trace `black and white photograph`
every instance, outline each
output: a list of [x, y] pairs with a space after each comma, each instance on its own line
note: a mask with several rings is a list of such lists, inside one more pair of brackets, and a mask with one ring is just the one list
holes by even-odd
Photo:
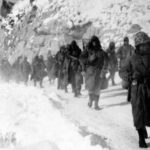
[[0, 0], [0, 150], [145, 150], [150, 150], [150, 0]]

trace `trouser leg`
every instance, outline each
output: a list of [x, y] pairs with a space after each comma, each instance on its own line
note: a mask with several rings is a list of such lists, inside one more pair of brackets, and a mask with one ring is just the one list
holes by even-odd
[[81, 85], [77, 85], [76, 89], [75, 90], [75, 97], [77, 97], [81, 95]]
[[64, 81], [64, 89], [67, 94], [68, 92], [67, 86], [68, 84], [68, 79], [67, 75], [65, 75], [64, 79], [63, 83]]
[[40, 82], [40, 87], [43, 88], [43, 79], [41, 79]]
[[75, 77], [72, 77], [72, 82], [71, 80], [72, 85], [71, 83], [72, 87], [72, 92], [75, 93], [76, 88], [75, 81]]
[[60, 77], [58, 77], [57, 88], [58, 89], [60, 89], [60, 84], [61, 80], [60, 82]]
[[81, 91], [82, 85], [80, 84], [78, 88], [78, 95], [81, 95]]
[[81, 83], [79, 79], [77, 77], [75, 80], [75, 96], [80, 96], [81, 95], [80, 91], [81, 93]]
[[82, 79], [83, 80], [82, 77], [81, 73], [79, 71], [77, 74], [76, 72], [75, 79], [75, 88], [76, 96], [80, 96], [81, 94], [82, 81], [83, 83]]
[[25, 81], [24, 79], [25, 83], [26, 86], [28, 83], [28, 77], [25, 77]]
[[115, 72], [114, 71], [110, 71], [110, 76], [108, 78], [109, 81], [111, 78], [112, 85], [115, 85], [115, 81], [114, 80], [115, 76]]
[[49, 79], [49, 83], [52, 84], [52, 81], [50, 77]]
[[36, 80], [34, 78], [34, 85], [36, 88]]
[[92, 107], [93, 101], [93, 94], [89, 94], [89, 99], [88, 106], [91, 107]]
[[142, 148], [147, 148], [147, 143], [146, 145], [145, 138], [144, 131], [141, 127], [141, 129], [137, 129], [138, 134], [139, 138], [139, 147]]
[[98, 110], [100, 109], [98, 104], [99, 102], [99, 96], [97, 95], [94, 96], [95, 98], [94, 102], [95, 100], [95, 109]]
[[115, 85], [115, 81], [114, 80], [115, 76], [115, 72], [112, 72], [111, 78], [112, 82], [112, 85]]
[[145, 126], [143, 129], [143, 133], [145, 138], [148, 138], [148, 134]]

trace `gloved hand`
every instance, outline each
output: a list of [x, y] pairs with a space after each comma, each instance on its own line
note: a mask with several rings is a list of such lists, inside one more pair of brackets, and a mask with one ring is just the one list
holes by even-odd
[[82, 71], [81, 75], [82, 73], [82, 76], [85, 76], [86, 72], [85, 74], [85, 71]]
[[96, 54], [94, 52], [93, 54], [89, 56], [89, 61], [93, 61], [96, 57]]
[[104, 69], [101, 71], [100, 78], [105, 78], [107, 73], [108, 73], [108, 70], [106, 69]]
[[121, 63], [119, 58], [118, 60], [118, 70], [122, 69], [121, 68]]

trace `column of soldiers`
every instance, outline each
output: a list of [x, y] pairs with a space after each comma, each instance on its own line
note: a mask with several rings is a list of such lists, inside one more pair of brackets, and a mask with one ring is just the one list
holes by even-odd
[[134, 39], [135, 43], [135, 50], [129, 43], [129, 38], [125, 36], [123, 45], [119, 47], [118, 51], [116, 52], [115, 44], [113, 41], [109, 43], [109, 45], [106, 51], [104, 51], [101, 45], [100, 41], [97, 36], [92, 36], [88, 43], [83, 45], [83, 52], [79, 47], [75, 41], [73, 41], [68, 45], [61, 46], [59, 51], [57, 52], [56, 56], [52, 56], [50, 51], [49, 51], [46, 62], [44, 61], [43, 56], [35, 56], [31, 64], [27, 61], [27, 57], [23, 58], [19, 57], [11, 66], [9, 62], [5, 57], [1, 62], [1, 78], [6, 81], [13, 79], [18, 83], [23, 81], [26, 85], [29, 79], [34, 81], [34, 86], [38, 81], [41, 87], [43, 87], [43, 78], [48, 75], [51, 84], [57, 77], [58, 79], [57, 88], [64, 90], [67, 94], [68, 90], [67, 88], [70, 83], [75, 97], [79, 97], [81, 94], [81, 88], [84, 80], [85, 86], [88, 92], [89, 98], [88, 106], [92, 107], [93, 103], [96, 110], [100, 109], [98, 104], [100, 96], [100, 90], [107, 87], [108, 84], [104, 83], [106, 75], [109, 71], [109, 77], [107, 78], [107, 82], [111, 79], [113, 85], [115, 85], [115, 75], [116, 71], [119, 71], [119, 74], [123, 81], [122, 84], [123, 88], [128, 89], [128, 101], [131, 101], [134, 124], [139, 136], [139, 147], [144, 148], [148, 148], [145, 139], [148, 137], [146, 129], [146, 126], [150, 126], [150, 60], [150, 38], [145, 32], [140, 32], [135, 35]]
[[[68, 85], [70, 84], [75, 97], [79, 97], [81, 94], [81, 90], [83, 82], [85, 82], [85, 89], [87, 89], [89, 94], [89, 101], [88, 106], [91, 108], [94, 102], [94, 109], [99, 109], [98, 105], [100, 94], [100, 90], [108, 87], [108, 80], [111, 80], [113, 86], [115, 83], [115, 74], [118, 70], [118, 66], [121, 68], [123, 64], [128, 57], [133, 54], [133, 47], [129, 44], [129, 40], [126, 36], [124, 39], [124, 44], [119, 48], [117, 54], [116, 51], [115, 42], [111, 41], [108, 46], [107, 50], [104, 51], [101, 45], [100, 41], [97, 36], [92, 36], [90, 40], [86, 43], [87, 44], [83, 43], [83, 49], [82, 51], [74, 40], [70, 44], [61, 46], [58, 52], [53, 57], [50, 50], [47, 55], [47, 59], [45, 62], [42, 55], [36, 55], [32, 60], [31, 64], [28, 62], [27, 57], [23, 57], [19, 56], [15, 62], [11, 66], [7, 59], [3, 58], [1, 65], [1, 76], [5, 81], [9, 81], [11, 79], [15, 80], [18, 83], [23, 82], [27, 85], [29, 79], [33, 81], [35, 87], [39, 82], [40, 87], [43, 88], [43, 81], [44, 77], [48, 76], [50, 84], [53, 84], [56, 77], [58, 82], [57, 85], [57, 89], [63, 89], [67, 94], [68, 90]], [[109, 77], [106, 79], [106, 75], [109, 71]]]

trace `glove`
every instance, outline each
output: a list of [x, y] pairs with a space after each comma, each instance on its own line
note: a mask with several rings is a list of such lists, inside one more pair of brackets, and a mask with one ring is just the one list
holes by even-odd
[[118, 60], [118, 70], [122, 69], [121, 68], [121, 63], [119, 58]]
[[81, 74], [83, 75], [81, 76], [86, 76], [84, 75], [86, 74], [84, 70]]

